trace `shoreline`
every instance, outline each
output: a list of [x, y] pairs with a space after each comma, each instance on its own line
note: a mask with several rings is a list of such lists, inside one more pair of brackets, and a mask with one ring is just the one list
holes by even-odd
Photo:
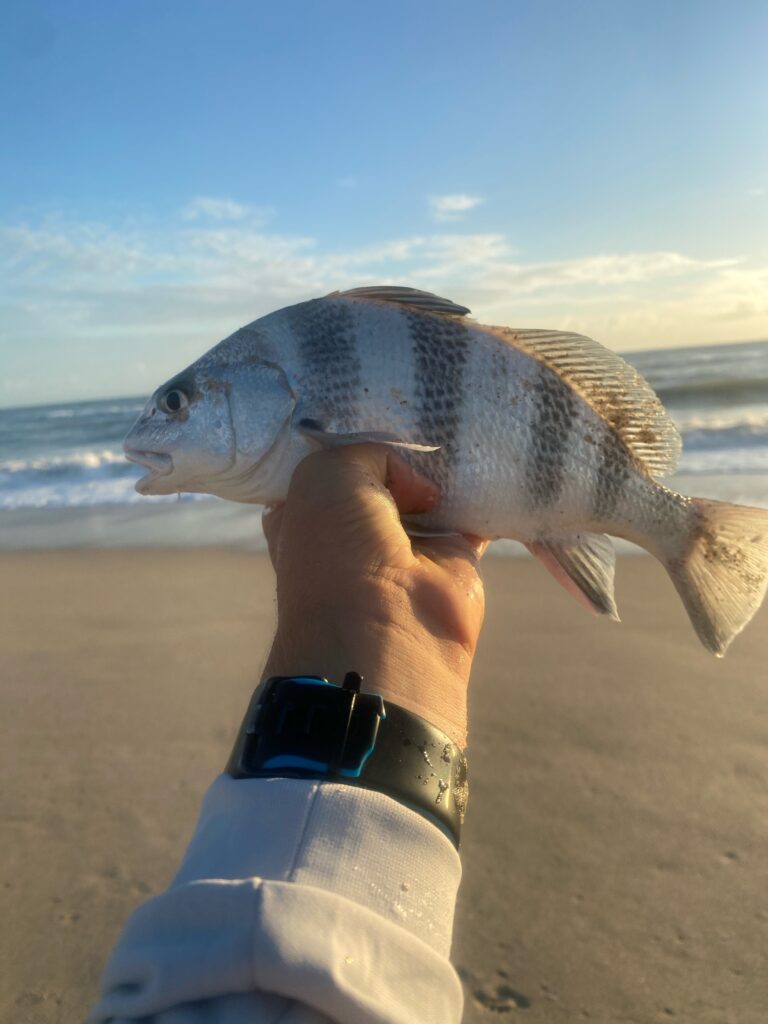
[[[264, 551], [266, 547], [261, 528], [261, 506], [205, 498], [179, 501], [140, 501], [118, 505], [0, 509], [0, 551], [19, 550], [177, 548], [234, 548], [244, 551]], [[742, 474], [703, 476], [685, 476], [681, 474], [664, 482], [682, 493], [768, 508], [768, 474]], [[512, 541], [496, 541], [490, 549], [490, 557], [527, 555], [522, 545]], [[618, 554], [642, 553], [633, 544], [614, 538]]]

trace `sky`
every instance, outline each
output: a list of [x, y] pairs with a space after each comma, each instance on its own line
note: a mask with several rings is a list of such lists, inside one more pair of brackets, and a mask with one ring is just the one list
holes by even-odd
[[482, 322], [580, 331], [619, 351], [768, 338], [768, 5], [762, 0], [478, 0], [353, 0], [50, 0], [0, 6], [0, 406], [148, 393], [231, 331], [280, 306], [366, 283], [398, 283], [436, 292], [468, 306]]

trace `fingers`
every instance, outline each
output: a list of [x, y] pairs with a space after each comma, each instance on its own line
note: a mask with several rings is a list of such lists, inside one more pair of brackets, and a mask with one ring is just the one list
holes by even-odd
[[315, 453], [304, 460], [297, 469], [292, 480], [288, 500], [300, 492], [302, 501], [317, 501], [319, 495], [349, 490], [364, 482], [373, 482], [388, 491], [401, 515], [424, 513], [434, 508], [439, 501], [440, 493], [436, 485], [417, 472], [399, 455], [382, 445], [360, 444]]
[[406, 515], [424, 513], [432, 510], [438, 503], [440, 495], [439, 487], [417, 472], [401, 457], [391, 451], [386, 453], [386, 476], [383, 482], [389, 491], [400, 513]]
[[439, 488], [416, 471], [398, 454], [381, 445], [368, 443], [318, 452], [304, 459], [294, 472], [284, 505], [264, 512], [263, 527], [271, 560], [275, 566], [289, 555], [293, 561], [318, 557], [321, 551], [331, 560], [343, 557], [365, 559], [370, 564], [380, 561], [406, 569], [414, 559], [409, 540], [403, 530], [399, 516], [429, 512], [439, 502]]
[[[397, 453], [381, 445], [368, 443], [318, 452], [303, 460], [294, 473], [287, 500], [287, 508], [293, 520], [298, 509], [318, 528], [324, 512], [339, 515], [339, 502], [357, 507], [377, 508], [376, 517], [381, 526], [388, 522], [387, 531], [396, 528], [397, 535], [405, 541], [398, 515], [419, 515], [430, 511], [439, 503], [440, 491], [436, 485], [418, 472]], [[413, 542], [413, 551], [421, 554], [450, 572], [473, 570], [490, 542], [475, 535], [457, 533], [446, 537], [421, 538]], [[276, 561], [279, 537], [286, 518], [286, 504], [265, 510], [263, 526], [271, 560]], [[373, 505], [369, 499], [377, 494]]]

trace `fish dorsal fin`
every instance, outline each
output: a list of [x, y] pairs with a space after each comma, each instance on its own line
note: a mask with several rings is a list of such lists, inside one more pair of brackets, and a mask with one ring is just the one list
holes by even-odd
[[515, 347], [526, 352], [552, 369], [578, 393], [615, 431], [633, 455], [651, 475], [662, 476], [673, 472], [679, 461], [682, 444], [676, 427], [653, 390], [636, 369], [619, 356], [588, 337], [576, 334], [541, 330], [517, 330], [492, 327], [493, 332]]
[[360, 298], [400, 304], [420, 309], [432, 313], [454, 316], [465, 316], [471, 311], [466, 307], [456, 304], [449, 300], [424, 291], [403, 286], [383, 286], [364, 286], [340, 292], [333, 292], [328, 297]]

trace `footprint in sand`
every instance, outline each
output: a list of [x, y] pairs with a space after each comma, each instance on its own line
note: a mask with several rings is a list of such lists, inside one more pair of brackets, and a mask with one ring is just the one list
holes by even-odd
[[[517, 1009], [528, 1009], [531, 1005], [531, 1000], [505, 982], [496, 984], [479, 982], [473, 974], [465, 968], [457, 968], [458, 973], [469, 992], [476, 1005], [495, 1014], [505, 1014]], [[506, 972], [498, 969], [497, 974], [506, 978]]]

